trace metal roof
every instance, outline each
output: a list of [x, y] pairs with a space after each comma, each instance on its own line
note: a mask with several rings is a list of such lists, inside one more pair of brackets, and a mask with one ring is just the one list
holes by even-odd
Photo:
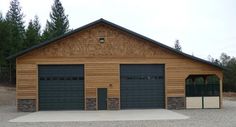
[[35, 49], [37, 49], [44, 46], [49, 44], [52, 43], [56, 42], [56, 41], [64, 38], [68, 36], [73, 34], [90, 27], [100, 23], [106, 24], [111, 26], [115, 28], [125, 32], [129, 34], [142, 39], [148, 41], [161, 47], [169, 50], [177, 54], [184, 56], [193, 60], [201, 62], [207, 64], [211, 65], [218, 68], [223, 69], [223, 67], [219, 65], [213, 63], [197, 57], [187, 54], [181, 51], [179, 51], [170, 47], [159, 42], [142, 35], [130, 30], [118, 25], [106, 20], [102, 18], [100, 19], [83, 26], [69, 32], [60, 36], [54, 38], [50, 40], [40, 43], [29, 48], [19, 52], [15, 54], [8, 57], [6, 58], [9, 60], [20, 56]]

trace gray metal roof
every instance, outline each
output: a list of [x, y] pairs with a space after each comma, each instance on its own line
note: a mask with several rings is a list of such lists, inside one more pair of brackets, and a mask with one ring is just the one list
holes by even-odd
[[9, 60], [20, 56], [35, 49], [37, 49], [44, 46], [49, 44], [52, 43], [56, 42], [56, 41], [64, 38], [68, 36], [78, 32], [87, 28], [95, 25], [101, 23], [109, 25], [120, 30], [128, 33], [129, 34], [142, 39], [148, 41], [161, 47], [169, 50], [177, 54], [184, 56], [193, 60], [201, 62], [206, 64], [211, 65], [218, 68], [223, 69], [223, 67], [219, 65], [213, 63], [197, 57], [190, 55], [180, 51], [174, 49], [157, 41], [154, 40], [142, 35], [130, 30], [118, 25], [106, 20], [102, 18], [100, 19], [83, 26], [76, 29], [65, 34], [52, 39], [33, 46], [8, 57], [6, 58]]

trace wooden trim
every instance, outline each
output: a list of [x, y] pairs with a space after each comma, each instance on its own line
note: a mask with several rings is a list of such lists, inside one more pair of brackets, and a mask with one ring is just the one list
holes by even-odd
[[18, 71], [18, 59], [16, 59], [16, 97], [14, 98], [16, 98], [15, 102], [16, 100], [17, 111], [19, 111], [18, 106], [18, 90], [19, 84]]
[[86, 88], [86, 78], [87, 78], [86, 74], [86, 70], [85, 67], [86, 69], [86, 64], [84, 64], [84, 69], [83, 67], [84, 71], [84, 110], [88, 110], [87, 109], [86, 105], [87, 106], [86, 102], [87, 104], [87, 100], [86, 97], [87, 99]]
[[164, 94], [165, 97], [164, 102], [165, 100], [164, 104], [166, 105], [164, 106], [166, 110], [167, 108], [167, 86], [168, 88], [167, 83], [168, 85], [167, 74], [169, 72], [165, 71], [167, 70], [167, 67], [165, 63], [164, 65], [164, 78], [165, 76], [164, 81], [164, 86], [165, 96]]
[[97, 93], [98, 95], [97, 89], [99, 88], [96, 88], [96, 110], [98, 110], [98, 96]]
[[[107, 94], [106, 101], [106, 107], [107, 109], [105, 110], [108, 110], [108, 98], [109, 94], [108, 96], [109, 91], [109, 87], [107, 88], [106, 89], [107, 93], [105, 94]], [[97, 93], [98, 93], [98, 92], [97, 91]], [[97, 97], [97, 99], [98, 99], [98, 98]], [[99, 109], [98, 108], [98, 110], [99, 110]]]
[[36, 81], [36, 92], [37, 90], [36, 99], [36, 111], [39, 111], [39, 82], [38, 77], [39, 79], [38, 74], [38, 68], [39, 68], [37, 64], [36, 67], [37, 68], [36, 71], [36, 79], [35, 77]]
[[120, 72], [120, 68], [121, 64], [118, 65], [118, 71], [119, 69], [118, 74], [119, 77], [118, 80], [119, 84], [118, 82], [119, 88], [119, 92], [120, 90], [119, 97], [119, 111], [121, 108], [121, 92], [120, 87], [121, 89], [120, 85], [121, 87], [120, 76], [121, 78]]

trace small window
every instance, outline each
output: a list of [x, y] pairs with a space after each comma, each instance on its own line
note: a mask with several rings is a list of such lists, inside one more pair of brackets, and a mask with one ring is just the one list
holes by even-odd
[[52, 80], [57, 80], [58, 78], [57, 77], [53, 77]]
[[43, 77], [38, 78], [41, 80], [45, 80], [45, 78]]
[[164, 77], [162, 76], [157, 77], [160, 79], [164, 79]]
[[72, 77], [72, 80], [78, 80], [80, 78], [74, 77]]
[[66, 77], [66, 80], [71, 80], [71, 77]]
[[79, 77], [79, 80], [84, 80], [84, 77]]

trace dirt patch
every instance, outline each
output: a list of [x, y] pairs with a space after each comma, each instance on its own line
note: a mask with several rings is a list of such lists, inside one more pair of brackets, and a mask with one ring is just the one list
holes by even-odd
[[0, 86], [0, 105], [15, 105], [16, 103], [15, 102], [15, 98], [16, 94], [15, 89], [14, 87], [6, 87]]
[[17, 84], [7, 83], [2, 83], [1, 81], [0, 86], [1, 87], [15, 87], [16, 85]]
[[223, 93], [224, 97], [236, 97], [236, 92], [225, 92]]
[[223, 98], [227, 100], [236, 101], [236, 92], [224, 92], [223, 94]]

